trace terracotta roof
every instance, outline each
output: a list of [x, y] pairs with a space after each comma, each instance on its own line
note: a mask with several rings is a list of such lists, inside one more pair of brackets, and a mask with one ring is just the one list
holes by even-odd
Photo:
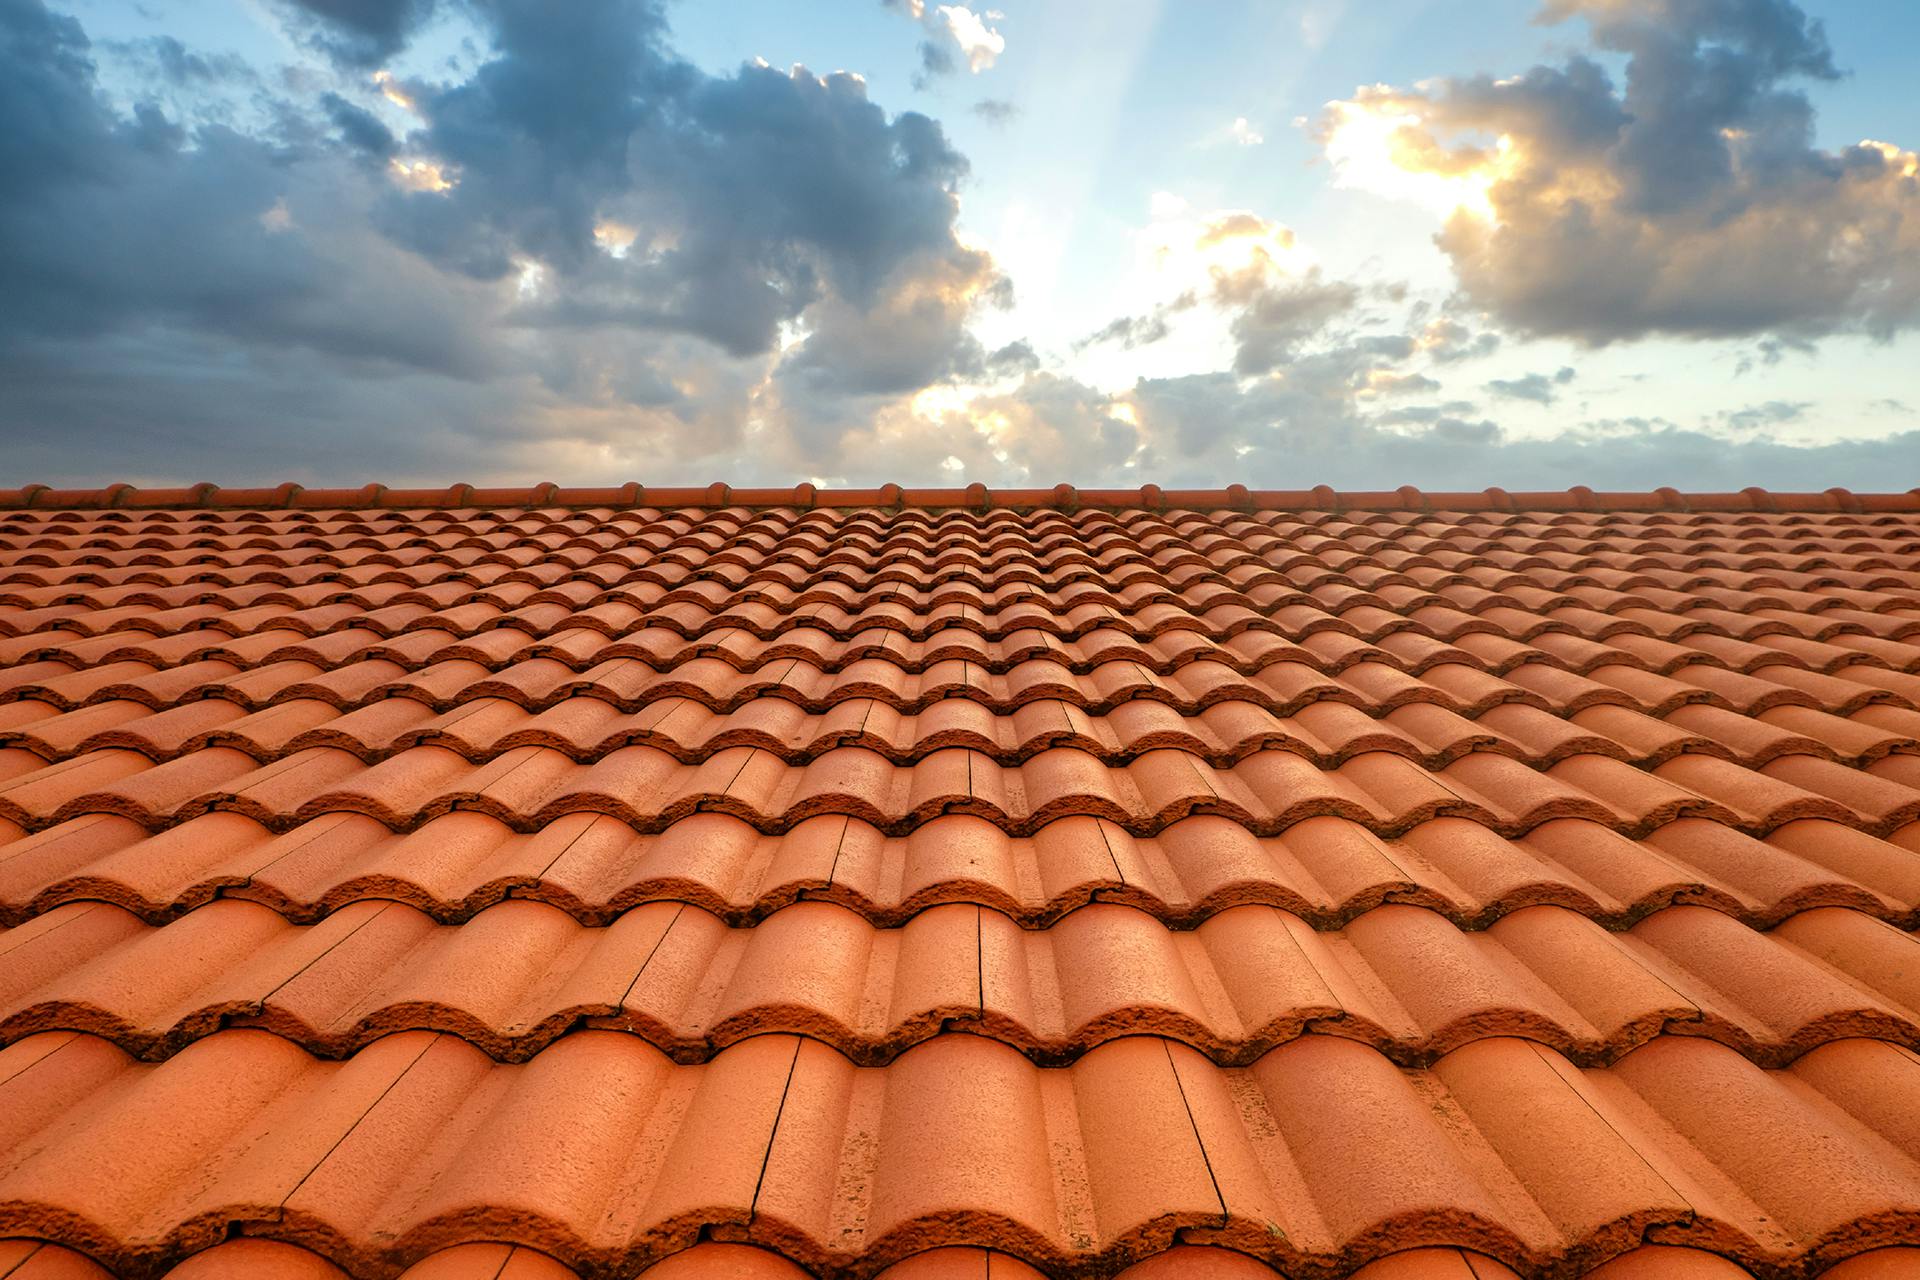
[[1920, 1275], [1920, 495], [1073, 491], [521, 489], [517, 490], [16, 490], [0, 501], [0, 1279], [405, 1276], [413, 1280], [1012, 1277], [1716, 1280]]

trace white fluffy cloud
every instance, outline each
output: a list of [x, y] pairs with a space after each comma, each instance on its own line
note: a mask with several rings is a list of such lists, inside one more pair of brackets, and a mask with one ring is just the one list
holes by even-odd
[[921, 63], [915, 82], [923, 87], [935, 77], [952, 74], [964, 66], [969, 73], [977, 75], [991, 69], [1006, 49], [1006, 39], [994, 24], [1004, 19], [997, 10], [976, 11], [965, 4], [927, 4], [925, 0], [881, 0], [882, 5], [921, 23], [925, 36], [919, 47]]

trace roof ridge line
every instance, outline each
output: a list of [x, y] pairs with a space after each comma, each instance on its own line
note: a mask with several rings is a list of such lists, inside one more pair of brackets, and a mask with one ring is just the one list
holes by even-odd
[[1596, 491], [1584, 485], [1561, 491], [1424, 491], [1410, 484], [1392, 490], [1338, 491], [1326, 485], [1297, 490], [1256, 490], [1237, 484], [1221, 488], [1081, 488], [1063, 483], [1048, 489], [992, 489], [978, 483], [962, 488], [906, 488], [894, 483], [871, 488], [830, 489], [803, 482], [791, 487], [679, 486], [562, 487], [549, 481], [522, 487], [391, 488], [374, 482], [358, 488], [309, 489], [291, 481], [272, 487], [229, 488], [206, 482], [183, 488], [139, 488], [122, 482], [95, 489], [58, 489], [36, 483], [0, 492], [0, 511], [216, 509], [389, 510], [430, 509], [703, 507], [781, 508], [1006, 509], [1221, 509], [1246, 511], [1579, 512], [1708, 513], [1807, 512], [1859, 514], [1920, 511], [1920, 489], [1862, 495], [1837, 487], [1818, 492], [1772, 492], [1754, 485], [1735, 492], [1683, 493], [1667, 486], [1650, 491]]

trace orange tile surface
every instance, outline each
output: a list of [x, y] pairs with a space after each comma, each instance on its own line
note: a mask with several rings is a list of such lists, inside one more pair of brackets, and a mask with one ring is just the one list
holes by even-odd
[[623, 1280], [999, 1278], [1483, 1280], [1899, 1280], [1920, 1268], [1920, 495], [1128, 491], [569, 489], [0, 491], [0, 1279]]

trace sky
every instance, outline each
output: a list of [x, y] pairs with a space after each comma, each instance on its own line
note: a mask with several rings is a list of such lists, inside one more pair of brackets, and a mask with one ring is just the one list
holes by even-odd
[[0, 0], [0, 484], [387, 483], [1119, 485], [1383, 488], [1907, 489], [1920, 481], [1920, 101], [1911, 84], [1920, 5], [1898, 0], [1064, 0], [811, 0]]

